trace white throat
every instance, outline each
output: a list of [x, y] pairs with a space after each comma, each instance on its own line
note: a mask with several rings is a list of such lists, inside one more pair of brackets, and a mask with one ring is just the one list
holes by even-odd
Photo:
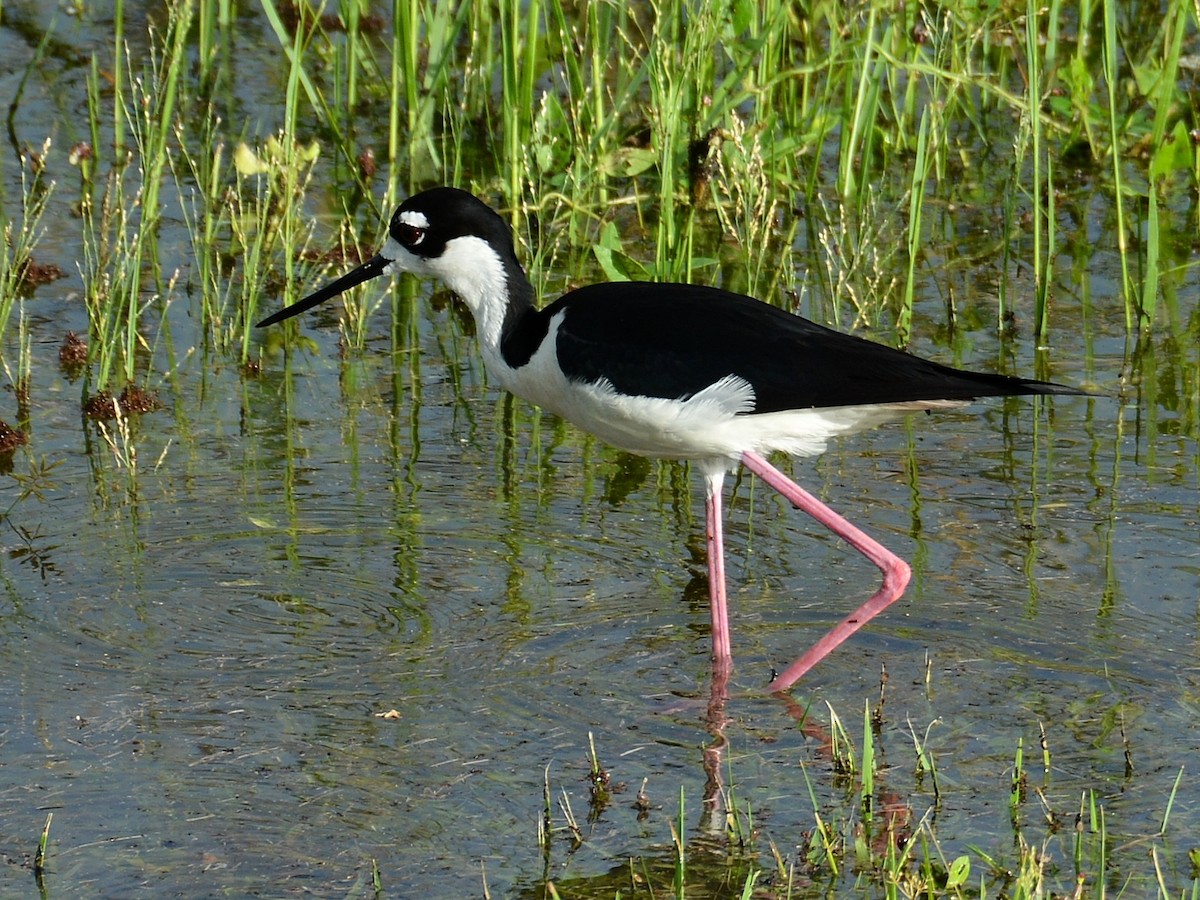
[[491, 368], [498, 359], [501, 334], [509, 300], [507, 277], [501, 257], [485, 240], [474, 236], [461, 236], [449, 240], [438, 258], [428, 258], [415, 255], [389, 236], [380, 253], [391, 262], [387, 270], [392, 273], [407, 272], [441, 281], [464, 301], [474, 316], [478, 338], [484, 353], [485, 363]]

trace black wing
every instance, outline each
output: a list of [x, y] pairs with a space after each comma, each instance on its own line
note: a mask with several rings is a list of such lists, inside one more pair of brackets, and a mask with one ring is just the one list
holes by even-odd
[[754, 388], [757, 414], [789, 409], [930, 400], [965, 400], [981, 396], [1084, 393], [1070, 387], [1045, 382], [953, 369], [853, 335], [835, 331], [749, 297], [702, 286], [630, 282], [593, 285], [569, 293], [541, 312], [548, 319], [562, 310], [566, 313], [556, 339], [559, 362], [569, 379], [590, 382], [605, 377], [622, 393], [671, 399], [686, 398], [730, 374], [745, 379]]

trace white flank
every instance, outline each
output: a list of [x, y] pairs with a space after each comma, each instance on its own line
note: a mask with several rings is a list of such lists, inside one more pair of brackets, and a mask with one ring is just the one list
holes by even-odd
[[863, 430], [915, 411], [965, 405], [956, 401], [928, 401], [803, 409], [753, 415], [753, 387], [742, 378], [730, 374], [685, 400], [623, 395], [605, 378], [592, 383], [570, 382], [564, 375], [557, 360], [557, 334], [565, 313], [556, 314], [541, 345], [526, 365], [514, 370], [500, 353], [500, 339], [508, 302], [507, 280], [501, 259], [486, 241], [470, 235], [449, 240], [442, 254], [434, 260], [416, 256], [390, 237], [380, 253], [390, 261], [389, 272], [405, 271], [441, 280], [464, 300], [475, 318], [484, 363], [490, 376], [511, 393], [560, 416], [617, 448], [648, 457], [700, 460], [710, 480], [723, 469], [735, 466], [746, 449], [763, 454], [778, 450], [798, 457], [822, 454], [829, 439]]
[[552, 320], [546, 340], [527, 365], [514, 371], [502, 362], [488, 370], [510, 392], [555, 413], [612, 445], [642, 456], [710, 461], [723, 460], [731, 468], [745, 449], [765, 453], [777, 450], [801, 457], [822, 454], [830, 438], [863, 430], [919, 410], [963, 405], [952, 400], [807, 409], [748, 415], [754, 405], [753, 387], [741, 377], [729, 375], [684, 400], [620, 394], [606, 378], [590, 384], [568, 381], [559, 369], [556, 351], [556, 335], [565, 314], [561, 313]]

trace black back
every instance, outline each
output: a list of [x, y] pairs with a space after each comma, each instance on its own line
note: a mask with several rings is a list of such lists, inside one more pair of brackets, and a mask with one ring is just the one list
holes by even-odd
[[590, 382], [605, 377], [622, 393], [671, 399], [684, 398], [731, 374], [746, 379], [754, 389], [756, 414], [792, 409], [929, 400], [965, 400], [982, 396], [1083, 393], [1075, 389], [1046, 382], [954, 369], [862, 338], [834, 331], [755, 299], [714, 288], [690, 285], [628, 282], [591, 285], [565, 295], [540, 313], [548, 318], [566, 309], [557, 344], [559, 361], [570, 379]]

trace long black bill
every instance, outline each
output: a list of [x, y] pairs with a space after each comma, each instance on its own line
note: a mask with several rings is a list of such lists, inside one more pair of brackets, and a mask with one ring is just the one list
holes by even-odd
[[383, 256], [377, 255], [321, 288], [312, 294], [282, 309], [258, 322], [255, 327], [263, 327], [275, 324], [304, 312], [317, 305], [370, 279], [383, 274], [390, 261]]

